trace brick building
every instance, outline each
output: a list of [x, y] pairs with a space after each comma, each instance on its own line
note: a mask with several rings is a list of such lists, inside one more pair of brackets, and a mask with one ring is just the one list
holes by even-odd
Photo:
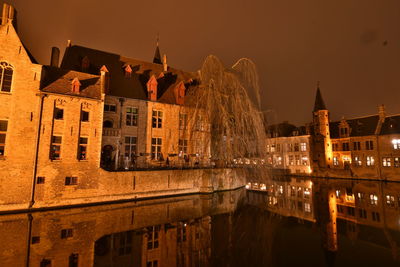
[[[267, 152], [267, 163], [274, 168], [288, 169], [290, 173], [312, 173], [317, 176], [376, 179], [389, 180], [400, 180], [400, 115], [387, 115], [383, 105], [378, 107], [378, 113], [372, 115], [347, 119], [343, 118], [339, 121], [330, 121], [329, 112], [324, 102], [319, 88], [318, 87], [313, 112], [313, 121], [305, 127], [297, 127], [285, 123], [268, 127]], [[310, 161], [302, 161], [307, 157]]]

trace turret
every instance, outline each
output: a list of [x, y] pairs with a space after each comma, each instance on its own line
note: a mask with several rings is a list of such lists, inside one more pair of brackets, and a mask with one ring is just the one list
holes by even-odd
[[313, 159], [316, 164], [315, 168], [330, 168], [332, 160], [332, 147], [330, 135], [329, 122], [329, 112], [326, 107], [321, 94], [320, 89], [318, 83], [313, 113], [313, 119], [314, 141], [314, 152]]

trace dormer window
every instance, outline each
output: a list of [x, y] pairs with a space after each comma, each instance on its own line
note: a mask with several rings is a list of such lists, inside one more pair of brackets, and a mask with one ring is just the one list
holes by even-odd
[[0, 62], [0, 91], [3, 92], [10, 92], [11, 90], [12, 81], [13, 71], [13, 67], [7, 63], [5, 62]]
[[89, 68], [90, 65], [90, 61], [88, 57], [86, 56], [84, 57], [83, 58], [81, 63], [82, 71], [86, 72]]
[[126, 78], [130, 78], [132, 73], [132, 67], [131, 69], [130, 65], [127, 65], [124, 70], [125, 72], [125, 76]]
[[74, 78], [71, 83], [72, 88], [71, 89], [72, 93], [76, 93], [79, 94], [80, 92], [80, 88], [81, 84], [78, 78]]

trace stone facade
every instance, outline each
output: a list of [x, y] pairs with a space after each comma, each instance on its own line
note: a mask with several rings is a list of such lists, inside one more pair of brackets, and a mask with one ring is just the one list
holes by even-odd
[[[104, 57], [96, 57], [97, 50], [82, 48], [89, 55], [81, 58], [73, 50], [69, 45], [62, 65], [67, 66], [76, 57], [79, 61], [79, 68], [58, 68], [57, 55], [52, 54], [52, 66], [44, 66], [35, 63], [22, 44], [13, 26], [12, 12], [3, 17], [0, 27], [0, 156], [0, 211], [16, 210], [134, 199], [178, 194], [205, 193], [242, 187], [245, 183], [244, 178], [231, 169], [219, 169], [176, 170], [180, 167], [209, 167], [209, 126], [200, 127], [190, 119], [191, 108], [184, 106], [185, 90], [196, 84], [195, 75], [171, 68], [164, 59], [163, 65], [128, 59], [122, 64], [113, 54], [101, 52]], [[112, 172], [109, 170], [124, 170], [141, 169], [151, 167], [175, 167], [175, 170], [157, 171], [137, 171]], [[109, 66], [95, 64], [96, 58], [108, 60]], [[10, 6], [5, 4], [5, 9], [10, 10]], [[58, 49], [53, 49], [53, 53], [57, 53]]]

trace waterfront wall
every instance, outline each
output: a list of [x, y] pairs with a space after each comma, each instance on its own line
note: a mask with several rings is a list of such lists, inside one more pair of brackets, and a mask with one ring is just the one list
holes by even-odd
[[[59, 169], [55, 165], [51, 170], [49, 165], [45, 172], [51, 175], [46, 176], [46, 182], [43, 184], [36, 184], [33, 208], [49, 208], [62, 206], [88, 204], [117, 201], [126, 200], [134, 200], [146, 198], [198, 193], [210, 193], [218, 191], [235, 189], [244, 186], [246, 182], [245, 174], [244, 170], [238, 169], [196, 169], [174, 170], [142, 171], [109, 172], [99, 168], [82, 168], [78, 170], [74, 169], [70, 173], [79, 180], [76, 185], [66, 185], [65, 180], [68, 175], [67, 167]], [[14, 203], [3, 203], [0, 206], [0, 211], [20, 210], [29, 208], [29, 204], [25, 197], [18, 200], [18, 195], [14, 198]]]

